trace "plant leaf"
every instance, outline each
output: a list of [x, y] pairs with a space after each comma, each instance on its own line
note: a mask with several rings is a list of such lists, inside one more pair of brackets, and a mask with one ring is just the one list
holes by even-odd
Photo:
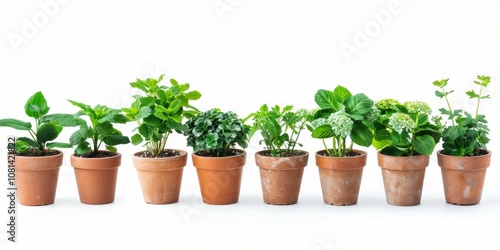
[[9, 118], [5, 119], [1, 119], [0, 122], [0, 126], [5, 127], [10, 127], [17, 130], [29, 130], [32, 128], [32, 124], [29, 122], [25, 122], [20, 120]]
[[38, 91], [29, 98], [25, 105], [25, 113], [30, 117], [37, 119], [44, 115], [48, 113], [49, 109], [47, 102], [41, 91]]

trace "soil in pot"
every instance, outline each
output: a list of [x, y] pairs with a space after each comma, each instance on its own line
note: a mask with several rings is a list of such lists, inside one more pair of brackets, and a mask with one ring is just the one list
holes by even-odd
[[332, 157], [327, 155], [325, 150], [321, 150], [316, 153], [316, 165], [318, 166], [322, 190], [323, 199], [326, 204], [341, 206], [352, 205], [357, 204], [358, 200], [363, 171], [367, 158], [367, 154], [365, 151], [357, 150], [353, 150], [352, 154], [345, 157]]
[[187, 161], [187, 152], [182, 150], [166, 149], [165, 153], [155, 158], [149, 157], [147, 151], [138, 152], [133, 155], [132, 159], [138, 175], [144, 200], [147, 204], [169, 204], [178, 202], [179, 200], [183, 171]]
[[452, 156], [443, 154], [442, 150], [437, 152], [438, 164], [441, 168], [445, 198], [446, 202], [456, 205], [474, 205], [479, 203], [481, 199], [487, 168], [489, 167], [491, 160], [491, 151], [484, 150], [482, 155], [469, 157]]
[[304, 167], [307, 166], [309, 153], [305, 151], [301, 151], [302, 154], [297, 156], [283, 157], [273, 157], [268, 155], [269, 151], [265, 150], [255, 153], [256, 164], [259, 168], [264, 202], [268, 204], [277, 205], [287, 205], [296, 204], [298, 201], [301, 185], [303, 175]]
[[104, 152], [104, 150], [102, 155], [106, 155], [106, 157], [89, 158], [71, 155], [71, 165], [74, 167], [76, 180], [79, 194], [80, 201], [85, 204], [91, 204], [95, 205], [100, 204], [108, 204], [114, 202], [118, 170], [121, 163], [121, 153]]
[[384, 155], [378, 152], [378, 165], [381, 167], [387, 203], [392, 205], [401, 206], [412, 206], [420, 204], [425, 174], [425, 170], [429, 163], [430, 155], [406, 156], [392, 156]]
[[63, 159], [63, 153], [60, 151], [56, 151], [58, 154], [46, 156], [15, 156], [15, 180], [18, 200], [20, 204], [28, 206], [37, 206], [53, 204], [55, 200], [59, 172]]
[[239, 155], [220, 157], [201, 156], [194, 153], [192, 155], [193, 164], [196, 168], [203, 202], [207, 204], [216, 205], [224, 205], [237, 203], [239, 199], [243, 167], [246, 161], [246, 152], [243, 150], [237, 150]]

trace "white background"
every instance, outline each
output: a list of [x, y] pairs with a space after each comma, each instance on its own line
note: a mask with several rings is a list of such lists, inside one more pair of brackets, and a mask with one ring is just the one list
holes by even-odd
[[[194, 103], [200, 110], [216, 107], [237, 112], [242, 118], [265, 103], [283, 105], [292, 104], [299, 108], [315, 108], [314, 94], [319, 88], [332, 89], [340, 83], [355, 93], [363, 92], [375, 100], [391, 96], [401, 101], [420, 100], [428, 102], [436, 112], [445, 103], [434, 95], [433, 80], [450, 77], [450, 88], [457, 91], [452, 97], [454, 107], [470, 110], [471, 105], [462, 93], [473, 88], [476, 75], [491, 75], [493, 82], [488, 90], [492, 98], [483, 102], [480, 112], [486, 114], [491, 128], [489, 149], [493, 150], [493, 159], [487, 175], [481, 203], [475, 206], [454, 206], [445, 203], [441, 177], [435, 153], [427, 170], [421, 205], [412, 207], [397, 207], [386, 204], [381, 175], [374, 149], [369, 148], [358, 204], [347, 208], [323, 204], [317, 167], [312, 156], [306, 168], [298, 204], [285, 207], [263, 204], [258, 171], [253, 156], [261, 147], [255, 138], [248, 149], [239, 203], [225, 206], [209, 206], [201, 202], [196, 173], [190, 158], [185, 168], [179, 203], [169, 205], [148, 205], [143, 202], [137, 176], [131, 162], [131, 154], [142, 148], [128, 145], [118, 147], [124, 157], [119, 172], [115, 203], [107, 205], [93, 206], [80, 204], [68, 150], [61, 170], [56, 199], [54, 205], [39, 207], [18, 206], [18, 243], [7, 243], [6, 226], [0, 227], [0, 249], [59, 249], [64, 246], [74, 249], [101, 249], [102, 245], [114, 247], [140, 247], [157, 246], [164, 249], [356, 249], [500, 249], [500, 172], [497, 159], [499, 119], [496, 112], [499, 104], [500, 22], [498, 1], [388, 1], [284, 1], [207, 0], [203, 1], [1, 1], [0, 6], [0, 117], [24, 119], [23, 105], [29, 96], [40, 89], [46, 95], [52, 113], [77, 111], [65, 99], [71, 99], [94, 105], [99, 103], [118, 108], [128, 105], [134, 92], [127, 84], [137, 78], [157, 77], [161, 74], [190, 84], [204, 96]], [[323, 146], [306, 132], [301, 137], [305, 149], [312, 155]], [[169, 147], [190, 150], [181, 135], [174, 135], [169, 142]], [[6, 196], [1, 195], [0, 220], [3, 226], [8, 219]], [[7, 135], [16, 135], [16, 131], [2, 128], [0, 138], [6, 146]], [[0, 172], [0, 187], [6, 188], [6, 168]], [[132, 130], [132, 123], [119, 127], [126, 134]], [[353, 53], [346, 56], [341, 49], [352, 45]], [[72, 129], [66, 129], [59, 139], [65, 140]], [[6, 165], [5, 154], [0, 154], [2, 164]]]

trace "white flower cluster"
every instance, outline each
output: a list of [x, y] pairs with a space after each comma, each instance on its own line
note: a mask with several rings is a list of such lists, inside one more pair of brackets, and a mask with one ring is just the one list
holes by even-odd
[[393, 113], [389, 119], [389, 124], [396, 132], [400, 133], [404, 130], [408, 131], [406, 132], [411, 132], [414, 127], [415, 127], [415, 123], [408, 114], [400, 113]]
[[340, 136], [343, 138], [347, 138], [350, 134], [353, 126], [353, 122], [349, 116], [344, 112], [346, 111], [338, 111], [334, 113], [333, 113], [327, 118], [319, 118], [311, 122], [311, 127], [316, 128], [322, 125], [326, 124], [330, 125], [335, 136]]
[[408, 101], [403, 104], [406, 108], [407, 108], [408, 112], [412, 114], [425, 113], [430, 115], [432, 113], [432, 109], [431, 108], [427, 103], [420, 101]]

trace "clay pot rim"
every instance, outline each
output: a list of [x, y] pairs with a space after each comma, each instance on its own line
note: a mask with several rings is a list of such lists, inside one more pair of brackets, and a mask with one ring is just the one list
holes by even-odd
[[[118, 152], [114, 152], [116, 155], [105, 157], [95, 158], [79, 157], [74, 154], [74, 153], [70, 155], [70, 163], [72, 167], [76, 169], [91, 170], [106, 170], [118, 168], [121, 164], [121, 162], [122, 154]], [[116, 164], [95, 164], [98, 162], [116, 162]], [[85, 162], [89, 164], [75, 164], [74, 161], [81, 162]], [[100, 152], [104, 152], [106, 150], [100, 150]], [[106, 165], [106, 168], [101, 166]], [[77, 165], [79, 166], [74, 166]]]
[[305, 150], [297, 150], [295, 151], [305, 152], [305, 154], [296, 156], [283, 156], [277, 157], [271, 156], [267, 156], [260, 154], [263, 152], [268, 152], [271, 150], [260, 150], [255, 153], [255, 155], [259, 155], [260, 157], [277, 158], [297, 158], [307, 156], [309, 155], [309, 152]]
[[368, 155], [367, 151], [356, 149], [351, 150], [355, 152], [361, 153], [361, 155], [355, 156], [344, 157], [340, 157], [324, 155], [319, 154], [320, 152], [324, 152], [327, 150], [323, 149], [315, 152], [315, 155], [319, 157], [334, 158], [358, 158], [363, 157]]
[[445, 149], [441, 149], [437, 151], [437, 155], [439, 155], [441, 157], [461, 158], [470, 159], [474, 158], [478, 158], [489, 157], [492, 153], [492, 151], [487, 149], [483, 149], [480, 151], [484, 151], [488, 153], [487, 154], [475, 156], [455, 156], [449, 155], [442, 153], [444, 150]]
[[[241, 153], [237, 155], [216, 157], [202, 156], [193, 153], [191, 154], [192, 162], [193, 166], [197, 169], [213, 171], [225, 171], [242, 169], [246, 163], [246, 159], [247, 153], [244, 149], [234, 149]], [[234, 165], [236, 166], [229, 167], [223, 163], [229, 161], [236, 161], [242, 163]]]
[[[430, 154], [421, 155], [407, 156], [396, 156], [386, 155], [379, 152], [381, 151], [377, 151], [377, 159], [379, 167], [385, 170], [398, 171], [411, 171], [424, 170], [428, 167], [430, 159]], [[410, 164], [406, 165], [386, 164], [381, 164], [382, 158], [382, 157], [386, 159], [395, 160], [399, 159], [400, 160], [404, 159], [408, 160]], [[410, 161], [410, 159], [419, 159], [417, 158], [421, 158], [424, 163], [425, 161], [425, 164], [413, 164], [413, 161]]]
[[242, 149], [232, 149], [241, 153], [237, 155], [225, 156], [216, 157], [210, 156], [202, 156], [197, 154], [197, 152], [192, 152], [191, 155], [199, 158], [215, 159], [232, 158], [230, 157], [240, 156], [244, 157], [245, 154], [246, 156], [246, 150]]
[[[46, 171], [55, 169], [59, 169], [62, 166], [63, 158], [64, 153], [60, 150], [54, 150], [60, 153], [55, 155], [41, 156], [15, 156], [16, 162], [15, 166], [14, 164], [15, 169], [19, 170], [36, 171]], [[33, 168], [29, 163], [28, 166], [24, 166], [24, 164], [19, 164], [19, 162], [29, 162], [31, 161], [49, 161], [54, 164], [46, 164], [46, 165], [42, 167], [38, 166], [37, 168]], [[58, 163], [56, 165], [56, 162], [60, 162]]]
[[152, 158], [148, 157], [143, 157], [137, 156], [145, 152], [147, 152], [147, 150], [143, 150], [133, 153], [132, 157], [137, 158], [144, 159], [148, 159], [152, 161], [160, 161], [166, 159], [180, 158], [183, 157], [188, 154], [188, 152], [184, 150], [178, 149], [173, 149], [167, 148], [169, 149], [165, 149], [165, 151], [170, 150], [180, 151], [180, 155], [175, 156], [163, 157]]
[[26, 158], [24, 159], [33, 158], [47, 158], [54, 157], [54, 158], [58, 157], [63, 154], [64, 154], [63, 151], [55, 149], [51, 149], [51, 151], [59, 152], [57, 154], [53, 155], [36, 156], [29, 156], [19, 155], [15, 154], [16, 159], [19, 158]]

